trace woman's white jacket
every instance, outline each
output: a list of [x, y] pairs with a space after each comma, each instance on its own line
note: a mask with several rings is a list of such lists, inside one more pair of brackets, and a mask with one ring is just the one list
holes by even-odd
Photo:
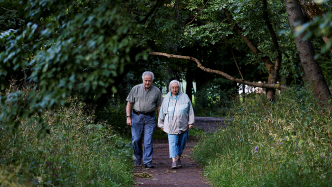
[[194, 124], [194, 113], [193, 109], [192, 104], [187, 94], [180, 92], [177, 96], [177, 100], [172, 97], [171, 96], [171, 92], [169, 92], [164, 98], [160, 110], [158, 120], [158, 126], [159, 128], [163, 128], [166, 133], [171, 134], [180, 134], [184, 132], [187, 132], [189, 129], [188, 125], [190, 124]]

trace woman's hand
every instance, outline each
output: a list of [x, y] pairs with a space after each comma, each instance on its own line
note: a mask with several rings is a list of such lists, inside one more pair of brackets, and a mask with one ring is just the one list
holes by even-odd
[[190, 124], [188, 125], [191, 130], [193, 127], [193, 126], [194, 125]]

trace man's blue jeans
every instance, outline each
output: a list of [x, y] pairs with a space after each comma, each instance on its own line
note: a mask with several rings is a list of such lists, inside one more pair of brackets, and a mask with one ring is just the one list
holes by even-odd
[[170, 158], [176, 158], [177, 156], [181, 156], [185, 147], [189, 134], [189, 132], [184, 132], [186, 133], [178, 134], [168, 134], [169, 148]]
[[[143, 164], [146, 164], [152, 161], [153, 151], [153, 146], [152, 137], [154, 130], [156, 126], [155, 121], [155, 114], [152, 115], [154, 116], [139, 114], [141, 115], [139, 115], [132, 113], [132, 125], [131, 129], [132, 135], [132, 139], [133, 149], [136, 160], [141, 160], [143, 157]], [[143, 128], [144, 130], [144, 148], [142, 151], [142, 138]]]

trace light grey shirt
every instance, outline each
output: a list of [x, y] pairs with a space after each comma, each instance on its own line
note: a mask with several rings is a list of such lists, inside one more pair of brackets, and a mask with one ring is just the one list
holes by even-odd
[[169, 92], [164, 98], [159, 114], [158, 121], [158, 125], [161, 129], [162, 127], [166, 133], [171, 134], [181, 134], [185, 132], [189, 131], [189, 124], [194, 124], [195, 120], [193, 119], [195, 118], [192, 104], [187, 94], [181, 92], [177, 95], [177, 99], [175, 99], [171, 96]]
[[161, 106], [162, 102], [162, 95], [160, 89], [155, 86], [151, 85], [151, 86], [147, 92], [143, 84], [139, 84], [139, 85], [134, 86], [131, 90], [126, 100], [130, 103], [133, 104], [133, 109], [142, 112], [150, 112], [155, 111], [158, 106]]

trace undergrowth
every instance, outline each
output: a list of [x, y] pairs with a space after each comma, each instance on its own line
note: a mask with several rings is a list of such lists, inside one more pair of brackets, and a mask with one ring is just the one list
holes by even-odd
[[247, 98], [244, 102], [235, 104], [229, 114], [234, 120], [228, 123], [227, 128], [213, 134], [205, 135], [199, 143], [195, 146], [193, 155], [195, 160], [199, 162], [204, 168], [204, 174], [214, 186], [332, 186], [332, 147], [331, 143], [332, 123], [332, 113], [331, 104], [325, 103], [324, 107], [317, 104], [316, 100], [311, 92], [302, 88], [293, 88], [279, 95], [275, 102], [270, 102], [261, 96], [255, 96], [251, 98]]
[[9, 132], [7, 127], [0, 127], [0, 186], [103, 186], [131, 186], [133, 180], [131, 171], [132, 165], [132, 152], [130, 140], [120, 137], [114, 132], [113, 127], [104, 122], [95, 124], [93, 111], [89, 111], [85, 104], [76, 99], [70, 98], [67, 102], [68, 107], [61, 107], [57, 110], [43, 111], [43, 117], [48, 123], [49, 134], [42, 138], [36, 136], [39, 127], [29, 122], [30, 120], [23, 121], [19, 128], [13, 133]]

